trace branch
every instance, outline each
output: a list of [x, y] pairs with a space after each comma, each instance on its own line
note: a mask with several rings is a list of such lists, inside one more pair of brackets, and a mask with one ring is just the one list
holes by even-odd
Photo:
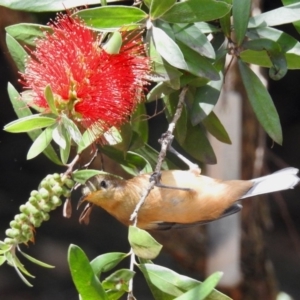
[[[184, 103], [185, 97], [188, 88], [186, 85], [182, 90], [179, 96], [179, 99], [176, 111], [171, 122], [168, 127], [167, 131], [163, 134], [161, 139], [159, 141], [161, 145], [161, 149], [159, 154], [157, 163], [154, 172], [150, 178], [149, 184], [145, 191], [142, 195], [140, 201], [139, 201], [130, 217], [130, 221], [133, 221], [133, 226], [137, 226], [138, 218], [138, 213], [145, 201], [150, 192], [153, 188], [159, 181], [161, 168], [166, 155], [169, 148], [170, 147], [174, 137], [173, 133], [175, 129], [176, 124], [179, 119], [181, 115]], [[133, 295], [133, 278], [129, 282], [129, 290], [127, 300], [135, 299]], [[131, 248], [130, 265], [130, 270], [134, 271], [135, 258], [135, 254]]]

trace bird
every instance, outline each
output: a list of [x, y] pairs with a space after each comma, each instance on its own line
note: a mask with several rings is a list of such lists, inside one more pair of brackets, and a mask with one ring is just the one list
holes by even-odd
[[[202, 175], [200, 170], [165, 170], [160, 172], [160, 182], [152, 189], [138, 212], [136, 227], [147, 230], [164, 230], [174, 228], [181, 228], [208, 223], [240, 211], [242, 207], [237, 201], [249, 197], [293, 188], [299, 183], [300, 179], [297, 175], [299, 170], [291, 166], [269, 175], [249, 180], [231, 180], [225, 181]], [[82, 189], [81, 203], [86, 201], [102, 208], [126, 226], [132, 225], [130, 218], [138, 203], [148, 187], [151, 174], [141, 174], [126, 180], [110, 174], [99, 174], [87, 180]]]

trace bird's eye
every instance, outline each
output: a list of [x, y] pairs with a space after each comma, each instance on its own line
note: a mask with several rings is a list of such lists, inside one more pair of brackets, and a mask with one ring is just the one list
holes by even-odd
[[107, 188], [107, 184], [106, 181], [102, 180], [100, 183], [100, 187], [103, 188]]

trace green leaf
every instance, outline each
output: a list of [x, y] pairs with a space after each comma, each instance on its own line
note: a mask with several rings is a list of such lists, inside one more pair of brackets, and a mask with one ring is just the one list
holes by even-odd
[[247, 36], [251, 39], [255, 40], [253, 39], [265, 38], [273, 41], [279, 44], [283, 52], [287, 52], [292, 53], [299, 55], [300, 55], [300, 44], [297, 39], [282, 31], [274, 28], [267, 27], [263, 27], [261, 28], [257, 28], [251, 29], [247, 31]]
[[219, 74], [221, 80], [215, 81], [210, 81], [207, 85], [197, 88], [196, 91], [194, 101], [192, 107], [190, 111], [192, 125], [194, 126], [198, 124], [210, 114], [215, 106], [219, 98], [222, 86], [223, 86], [223, 75], [221, 71]]
[[0, 267], [5, 261], [6, 263], [6, 257], [2, 255], [0, 255]]
[[[270, 58], [266, 52], [267, 51], [261, 51], [245, 50], [240, 53], [240, 57], [243, 61], [247, 63], [254, 64], [264, 67], [268, 67], [269, 68], [273, 66], [272, 62], [271, 62]], [[296, 55], [292, 53], [287, 53], [285, 56], [287, 61], [287, 65], [288, 69], [300, 69], [300, 62], [299, 55]]]
[[68, 133], [67, 132], [63, 130], [63, 128], [61, 124], [59, 123], [54, 129], [52, 135], [52, 137], [56, 144], [61, 148], [65, 149], [67, 145], [66, 139], [70, 139], [70, 136], [65, 136], [64, 134]]
[[145, 119], [147, 115], [145, 104], [141, 103], [139, 103], [133, 115], [132, 116], [131, 127], [132, 125], [132, 130], [137, 133], [140, 138], [141, 136], [142, 141], [145, 143], [149, 142], [148, 141], [148, 130], [149, 132], [148, 123], [146, 119]]
[[102, 281], [103, 288], [106, 289], [121, 291], [128, 292], [129, 290], [129, 281], [134, 277], [135, 273], [136, 272], [126, 269], [121, 269], [116, 271], [110, 275]]
[[15, 270], [21, 279], [27, 286], [31, 287], [33, 286], [25, 277], [22, 273], [34, 278], [34, 276], [27, 272], [27, 271], [16, 256], [17, 255], [10, 253], [12, 252], [7, 252], [5, 253], [5, 257], [6, 259], [8, 264], [14, 267]]
[[150, 12], [150, 16], [152, 20], [154, 20], [160, 17], [168, 11], [176, 2], [176, 0], [163, 0], [165, 1], [157, 0], [153, 0], [151, 1]]
[[173, 27], [176, 39], [178, 40], [187, 46], [201, 55], [205, 56], [212, 59], [215, 59], [215, 53], [214, 49], [205, 34], [204, 34], [194, 25], [178, 24], [174, 24]]
[[237, 45], [237, 47], [241, 45], [245, 37], [246, 32], [251, 11], [251, 5], [252, 1], [250, 0], [233, 0], [232, 12], [233, 18], [234, 29]]
[[8, 26], [5, 29], [7, 33], [17, 40], [25, 43], [29, 45], [34, 46], [36, 45], [36, 38], [44, 38], [44, 32], [52, 32], [52, 30], [49, 26], [45, 26], [38, 24], [22, 23], [18, 23], [20, 24], [16, 24]]
[[[293, 4], [299, 2], [299, 0], [282, 0], [283, 5], [288, 5]], [[300, 32], [300, 21], [296, 21], [298, 22], [293, 22], [293, 24], [295, 28], [298, 32], [299, 34]]]
[[133, 175], [136, 175], [144, 169], [148, 163], [142, 156], [131, 151], [128, 151], [125, 156], [124, 152], [117, 149], [113, 147], [107, 146], [103, 146], [100, 151], [123, 166], [121, 167], [126, 167], [126, 171]]
[[[180, 143], [180, 145], [186, 152], [199, 161], [204, 162], [208, 164], [215, 164], [217, 160], [215, 154], [211, 145], [202, 126], [198, 125], [194, 126], [192, 126], [190, 122], [187, 122], [187, 132], [189, 133], [183, 143]], [[194, 142], [197, 141], [197, 143]]]
[[59, 147], [60, 153], [60, 155], [62, 163], [66, 165], [68, 161], [70, 153], [71, 147], [71, 139], [69, 133], [66, 128], [65, 126], [61, 126], [61, 131], [62, 135], [64, 138], [65, 143], [65, 147]]
[[107, 43], [105, 44], [103, 48], [107, 53], [112, 54], [118, 54], [120, 51], [122, 44], [122, 37], [120, 32], [119, 31], [115, 31], [109, 39]]
[[248, 28], [264, 27], [271, 26], [276, 26], [289, 23], [292, 23], [300, 20], [300, 4], [298, 1], [297, 3], [282, 7], [260, 14], [254, 17], [251, 17], [249, 21]]
[[67, 131], [71, 137], [74, 142], [78, 144], [81, 142], [82, 138], [81, 132], [80, 131], [75, 123], [69, 118], [64, 114], [62, 114], [61, 117], [61, 119], [63, 126]]
[[286, 75], [287, 71], [287, 64], [286, 59], [280, 45], [276, 42], [273, 41], [269, 39], [261, 38], [262, 39], [257, 39], [245, 42], [243, 45], [244, 48], [253, 50], [257, 51], [261, 51], [265, 50], [267, 53], [272, 63], [272, 67], [270, 69], [269, 74], [272, 79], [277, 80], [281, 79], [282, 77]]
[[140, 9], [135, 7], [124, 6], [120, 6], [114, 5], [116, 6], [106, 6], [88, 9], [81, 10], [74, 14], [81, 17], [85, 22], [89, 26], [100, 29], [116, 28], [128, 25], [136, 24], [146, 19], [148, 16], [145, 12]]
[[[184, 106], [182, 110], [182, 111], [181, 115], [176, 124], [175, 130], [175, 134], [176, 138], [179, 143], [183, 143], [186, 138], [187, 134], [187, 114], [185, 106]], [[179, 92], [176, 92], [164, 98], [164, 100], [166, 108], [165, 112], [169, 123], [172, 119], [176, 111], [178, 105], [179, 97]], [[186, 99], [189, 95], [190, 90], [189, 88], [187, 95], [186, 93]]]
[[[21, 99], [19, 94], [13, 86], [9, 83], [8, 84], [8, 93], [15, 112], [19, 118], [20, 118], [32, 115], [31, 111]], [[49, 145], [44, 151], [43, 153], [52, 161], [57, 164], [60, 165], [62, 164], [59, 159], [55, 151], [51, 145]], [[39, 130], [36, 130], [32, 132], [28, 132], [29, 137], [34, 141], [41, 133], [43, 131]]]
[[173, 295], [173, 298], [166, 298], [169, 299], [174, 299], [174, 296], [180, 296], [184, 291], [189, 289], [200, 283], [190, 278], [179, 274], [167, 268], [158, 265], [152, 264], [139, 264], [138, 266], [141, 271], [147, 280], [147, 282], [151, 282], [152, 285], [156, 287], [163, 292], [169, 295]]
[[179, 41], [177, 41], [177, 43], [184, 56], [188, 68], [184, 70], [186, 70], [193, 74], [197, 76], [206, 78], [210, 80], [219, 80], [220, 78], [219, 73], [209, 60], [206, 57], [202, 56], [198, 53]]
[[[154, 169], [157, 163], [158, 156], [158, 152], [157, 151], [147, 144], [145, 144], [144, 147], [139, 148], [134, 151], [139, 154], [147, 160], [150, 164], [152, 168], [153, 169]], [[166, 170], [171, 169], [178, 169], [179, 167], [168, 159], [165, 159], [162, 166], [162, 169]]]
[[215, 287], [218, 283], [223, 274], [222, 272], [216, 272], [208, 277], [204, 282], [191, 289], [187, 292], [180, 296], [174, 299], [175, 300], [191, 300], [189, 299], [205, 300], [211, 294]]
[[215, 138], [224, 143], [231, 144], [231, 141], [229, 136], [226, 130], [214, 112], [212, 111], [202, 122], [208, 132], [215, 137]]
[[269, 136], [278, 144], [282, 144], [282, 131], [278, 114], [271, 97], [268, 92], [266, 88], [260, 80], [252, 70], [242, 61], [238, 59], [238, 64], [242, 79], [248, 98], [257, 117], [259, 121]]
[[46, 127], [53, 125], [56, 121], [56, 119], [54, 118], [42, 116], [41, 114], [34, 114], [36, 115], [32, 115], [10, 122], [9, 124], [5, 125], [4, 130], [8, 132], [15, 133], [19, 133], [26, 132]]
[[81, 184], [85, 184], [86, 181], [90, 178], [96, 175], [101, 174], [108, 175], [109, 173], [103, 171], [90, 169], [85, 169], [87, 170], [77, 170], [72, 173], [72, 179]]
[[25, 70], [25, 59], [28, 55], [26, 51], [24, 49], [19, 43], [19, 42], [10, 35], [7, 32], [6, 34], [6, 43], [11, 56], [16, 64], [17, 67], [19, 71], [23, 73]]
[[174, 89], [173, 89], [168, 85], [164, 82], [160, 82], [153, 88], [151, 90], [147, 95], [147, 101], [149, 102], [153, 101], [157, 101], [165, 96], [166, 96], [174, 92]]
[[180, 2], [175, 4], [170, 10], [161, 17], [164, 20], [171, 23], [191, 23], [198, 22], [215, 20], [220, 18], [227, 14], [230, 10], [231, 6], [222, 1], [208, 0], [201, 0], [201, 5], [198, 0], [190, 0], [188, 1]]
[[158, 256], [162, 248], [162, 245], [157, 242], [148, 232], [139, 228], [131, 226], [129, 226], [129, 234], [128, 239], [134, 253], [139, 257], [146, 259], [153, 259]]
[[209, 23], [203, 22], [195, 22], [194, 25], [196, 27], [200, 30], [203, 34], [216, 33], [220, 32], [220, 28], [217, 26], [215, 26]]
[[[231, 13], [229, 12], [225, 15], [219, 20], [221, 28], [224, 34], [227, 38], [230, 38], [231, 36]], [[231, 5], [233, 0], [225, 0], [226, 3]]]
[[99, 280], [95, 275], [87, 257], [83, 251], [79, 247], [74, 245], [70, 245], [68, 252], [68, 261], [72, 277], [77, 290], [80, 295], [82, 300], [99, 299], [107, 300], [108, 298]]
[[[16, 10], [35, 12], [58, 11], [66, 11], [72, 8], [76, 7], [96, 4], [98, 5], [100, 1], [98, 0], [85, 0], [67, 1], [63, 2], [60, 0], [38, 0], [40, 1], [30, 0], [23, 1], [17, 0], [2, 0], [0, 5]], [[119, 0], [105, 0], [110, 3], [121, 1]]]
[[27, 160], [29, 160], [35, 157], [41, 153], [47, 148], [50, 143], [52, 139], [52, 133], [54, 128], [51, 126], [49, 127], [48, 127], [43, 131], [41, 133], [35, 140], [31, 146], [27, 154]]
[[56, 116], [58, 113], [55, 105], [54, 98], [54, 97], [50, 84], [48, 84], [45, 89], [44, 94], [44, 95], [49, 107], [50, 107], [52, 114], [53, 112]]
[[150, 75], [151, 81], [158, 82], [165, 81], [169, 81], [175, 78], [178, 78], [183, 74], [175, 68], [173, 67], [164, 60], [161, 56], [156, 49], [154, 45], [153, 37], [148, 34], [147, 38], [148, 38], [149, 51], [149, 55], [151, 59], [152, 63], [152, 71]]
[[161, 29], [157, 27], [153, 26], [152, 28], [152, 32], [153, 38], [156, 48], [156, 49], [163, 58], [171, 65], [177, 68], [182, 69], [188, 69], [188, 67], [186, 63], [183, 55], [180, 49], [176, 43]]
[[53, 266], [48, 264], [36, 259], [33, 257], [25, 253], [19, 249], [19, 252], [26, 258], [30, 261], [40, 266], [47, 268], [56, 268]]
[[128, 163], [124, 164], [121, 164], [121, 167], [128, 173], [134, 176], [136, 176], [142, 173], [151, 173], [153, 170], [149, 162], [142, 156], [137, 153], [132, 151], [128, 151], [127, 153], [129, 153], [131, 155], [130, 160], [141, 160], [145, 162], [145, 164], [142, 170], [138, 170], [140, 169], [136, 167], [129, 166]]
[[104, 254], [98, 256], [90, 262], [92, 268], [94, 273], [98, 276], [100, 276], [102, 272], [106, 272], [109, 271], [119, 264], [122, 260], [128, 256], [128, 254], [119, 252], [113, 252]]

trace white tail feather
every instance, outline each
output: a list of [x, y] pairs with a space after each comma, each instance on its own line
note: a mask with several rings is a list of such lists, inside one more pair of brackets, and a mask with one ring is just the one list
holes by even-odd
[[250, 180], [253, 182], [253, 186], [241, 199], [267, 193], [279, 191], [293, 188], [299, 183], [300, 179], [297, 175], [299, 170], [295, 168], [289, 167], [291, 168], [285, 168], [270, 175]]

